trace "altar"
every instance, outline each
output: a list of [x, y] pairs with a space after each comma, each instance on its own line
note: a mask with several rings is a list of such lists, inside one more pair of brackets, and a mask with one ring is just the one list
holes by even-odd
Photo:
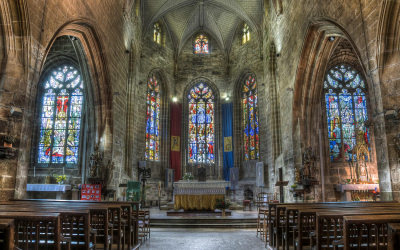
[[[27, 184], [27, 188], [26, 191], [29, 192], [34, 192], [38, 194], [46, 195], [47, 198], [64, 199], [70, 199], [69, 195], [70, 196], [72, 196], [68, 193], [71, 191], [71, 185], [48, 184], [47, 184]], [[38, 198], [42, 198], [44, 197], [40, 197]]]
[[[354, 197], [358, 197], [367, 198], [370, 196], [368, 195], [370, 191], [374, 191], [379, 192], [379, 184], [339, 184], [335, 185], [336, 192], [341, 192], [342, 196], [342, 201], [350, 201], [354, 200]], [[366, 199], [361, 199], [364, 200]]]
[[214, 210], [216, 205], [216, 199], [224, 199], [227, 185], [228, 187], [230, 182], [224, 181], [208, 181], [204, 182], [192, 181], [180, 181], [174, 183], [174, 209], [195, 210]]

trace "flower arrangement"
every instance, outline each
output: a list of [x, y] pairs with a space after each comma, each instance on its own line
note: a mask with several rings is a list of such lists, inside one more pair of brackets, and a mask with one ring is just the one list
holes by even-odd
[[194, 180], [194, 176], [190, 173], [188, 172], [183, 175], [183, 180]]
[[219, 209], [227, 209], [229, 208], [231, 204], [228, 200], [222, 199], [216, 199], [216, 208]]
[[57, 183], [61, 183], [66, 180], [66, 175], [58, 175], [56, 178]]

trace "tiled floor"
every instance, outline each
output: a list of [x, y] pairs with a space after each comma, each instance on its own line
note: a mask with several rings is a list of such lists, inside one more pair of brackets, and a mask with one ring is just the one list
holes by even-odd
[[151, 238], [146, 241], [140, 248], [142, 250], [252, 250], [265, 249], [264, 244], [260, 239], [256, 237], [256, 229], [192, 229], [184, 228], [180, 229], [160, 228], [151, 228]]

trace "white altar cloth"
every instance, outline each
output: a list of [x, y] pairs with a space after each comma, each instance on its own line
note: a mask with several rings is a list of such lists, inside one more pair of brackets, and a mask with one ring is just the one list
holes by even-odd
[[49, 184], [27, 184], [27, 191], [31, 191], [46, 192], [64, 192], [70, 190], [71, 190], [71, 185], [67, 185]]

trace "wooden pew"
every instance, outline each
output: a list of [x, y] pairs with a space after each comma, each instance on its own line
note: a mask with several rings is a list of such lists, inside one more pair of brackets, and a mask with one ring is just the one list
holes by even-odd
[[[358, 207], [373, 207], [377, 206], [382, 207], [399, 206], [399, 203], [395, 202], [333, 202], [331, 203], [297, 203], [269, 204], [267, 224], [270, 237], [269, 243], [271, 247], [278, 249], [282, 244], [284, 248], [288, 249], [289, 245], [285, 243], [290, 240], [289, 236], [291, 227], [296, 228], [297, 218], [297, 214], [299, 209], [304, 209], [311, 208], [320, 209], [340, 207], [347, 207], [351, 208]], [[305, 223], [304, 226], [308, 225], [308, 223]], [[309, 219], [313, 219], [311, 216]], [[290, 220], [291, 218], [294, 222]]]
[[366, 215], [348, 216], [344, 216], [343, 220], [344, 220], [343, 230], [344, 238], [344, 250], [357, 249], [372, 249], [370, 248], [379, 249], [388, 249], [388, 237], [387, 233], [388, 227], [388, 223], [400, 223], [400, 214], [387, 214], [385, 215]]
[[0, 249], [9, 250], [14, 250], [14, 220], [12, 219], [0, 219]]
[[[70, 243], [74, 249], [93, 249], [96, 243], [95, 237], [95, 233], [90, 227], [90, 219], [89, 210], [75, 209], [67, 207], [54, 207], [32, 206], [23, 206], [10, 204], [6, 205], [3, 204], [0, 208], [0, 211], [7, 212], [11, 212], [15, 211], [22, 212], [26, 213], [28, 215], [32, 213], [51, 213], [57, 211], [60, 215], [60, 232], [62, 237], [69, 239]], [[90, 235], [94, 235], [93, 240], [90, 240]]]
[[349, 210], [336, 210], [316, 212], [317, 219], [315, 235], [316, 239], [316, 249], [332, 249], [341, 245], [343, 245], [343, 220], [344, 216], [361, 215], [371, 215], [400, 214], [400, 208], [389, 208], [373, 209], [363, 208], [365, 209]]
[[[126, 243], [129, 249], [133, 246], [138, 247], [139, 242], [138, 237], [138, 220], [132, 211], [132, 207], [137, 211], [139, 207], [138, 202], [124, 202], [104, 201], [100, 202], [90, 201], [80, 201], [76, 200], [72, 201], [60, 200], [15, 200], [12, 202], [31, 204], [48, 204], [70, 206], [75, 207], [88, 208], [91, 212], [91, 221], [93, 221], [93, 227], [99, 230], [99, 235], [104, 235], [103, 239], [106, 249], [110, 246], [106, 243], [113, 240], [118, 245], [118, 249], [122, 249]], [[102, 211], [99, 211], [103, 209], [107, 209], [107, 215]], [[123, 235], [120, 231], [123, 230]], [[110, 226], [106, 226], [107, 223]]]
[[61, 250], [61, 239], [64, 243], [68, 240], [61, 237], [60, 230], [60, 213], [37, 213], [15, 212], [7, 211], [9, 212], [0, 211], [0, 219], [14, 219], [15, 226], [15, 230], [14, 237], [15, 246], [22, 249], [38, 249], [42, 247], [48, 248], [50, 245], [52, 249]]
[[400, 249], [400, 223], [389, 223], [388, 226], [388, 250], [393, 250]]

